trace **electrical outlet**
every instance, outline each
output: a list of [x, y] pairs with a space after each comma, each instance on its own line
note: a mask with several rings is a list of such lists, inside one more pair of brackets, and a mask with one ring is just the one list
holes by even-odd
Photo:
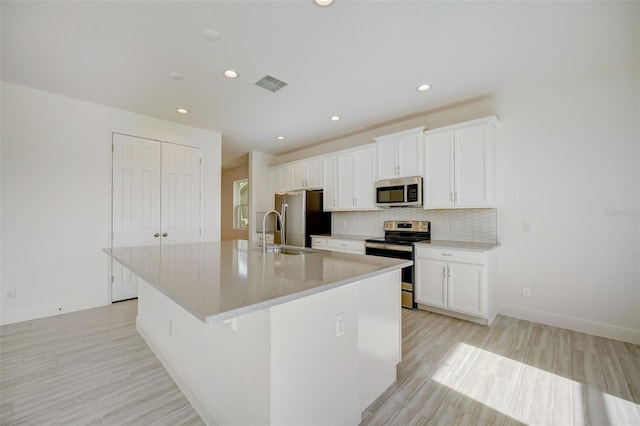
[[531, 288], [527, 287], [523, 287], [522, 290], [522, 296], [528, 298], [532, 297], [531, 296]]
[[529, 222], [523, 222], [522, 227], [522, 231], [525, 233], [531, 232], [531, 223]]
[[341, 313], [336, 315], [336, 336], [341, 336], [345, 334], [344, 315], [345, 317], [344, 313]]
[[457, 221], [455, 220], [450, 220], [450, 230], [457, 230], [458, 226], [457, 225]]
[[16, 288], [9, 290], [5, 292], [5, 295], [8, 300], [14, 300], [16, 297]]

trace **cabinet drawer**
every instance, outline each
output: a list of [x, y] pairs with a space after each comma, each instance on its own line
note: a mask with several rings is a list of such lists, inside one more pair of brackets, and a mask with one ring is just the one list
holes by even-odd
[[333, 239], [327, 239], [326, 247], [330, 250], [356, 253], [363, 254], [365, 253], [364, 241], [347, 240]]
[[440, 248], [428, 247], [423, 247], [419, 245], [416, 245], [416, 258], [426, 258], [434, 260], [458, 262], [482, 265], [486, 265], [486, 253], [481, 251], [476, 251]]
[[327, 249], [327, 240], [326, 238], [322, 238], [312, 237], [312, 248], [321, 249]]

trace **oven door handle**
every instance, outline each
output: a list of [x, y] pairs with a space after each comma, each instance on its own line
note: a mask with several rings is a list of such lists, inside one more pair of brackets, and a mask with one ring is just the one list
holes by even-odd
[[374, 243], [366, 242], [365, 244], [365, 248], [369, 248], [384, 249], [392, 251], [412, 252], [413, 251], [413, 247], [411, 246], [397, 245], [381, 243]]

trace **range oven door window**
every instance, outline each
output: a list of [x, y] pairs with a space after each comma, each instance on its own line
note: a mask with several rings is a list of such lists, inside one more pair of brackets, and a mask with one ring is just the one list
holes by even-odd
[[[367, 244], [364, 252], [368, 255], [409, 260], [413, 260], [413, 248], [410, 246], [400, 246], [396, 249], [390, 248], [385, 244]], [[410, 309], [414, 308], [413, 292], [414, 270], [413, 266], [403, 267], [401, 271], [402, 279], [402, 289], [401, 293], [402, 299], [402, 307]]]

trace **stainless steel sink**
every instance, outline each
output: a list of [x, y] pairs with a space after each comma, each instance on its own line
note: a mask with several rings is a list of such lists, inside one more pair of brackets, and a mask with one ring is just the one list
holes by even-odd
[[[315, 253], [317, 251], [312, 249], [308, 248], [292, 246], [280, 245], [278, 246], [268, 246], [266, 250], [268, 252], [279, 254], [290, 255], [298, 255], [311, 253]], [[263, 248], [259, 247], [253, 250], [255, 251], [263, 251]]]

